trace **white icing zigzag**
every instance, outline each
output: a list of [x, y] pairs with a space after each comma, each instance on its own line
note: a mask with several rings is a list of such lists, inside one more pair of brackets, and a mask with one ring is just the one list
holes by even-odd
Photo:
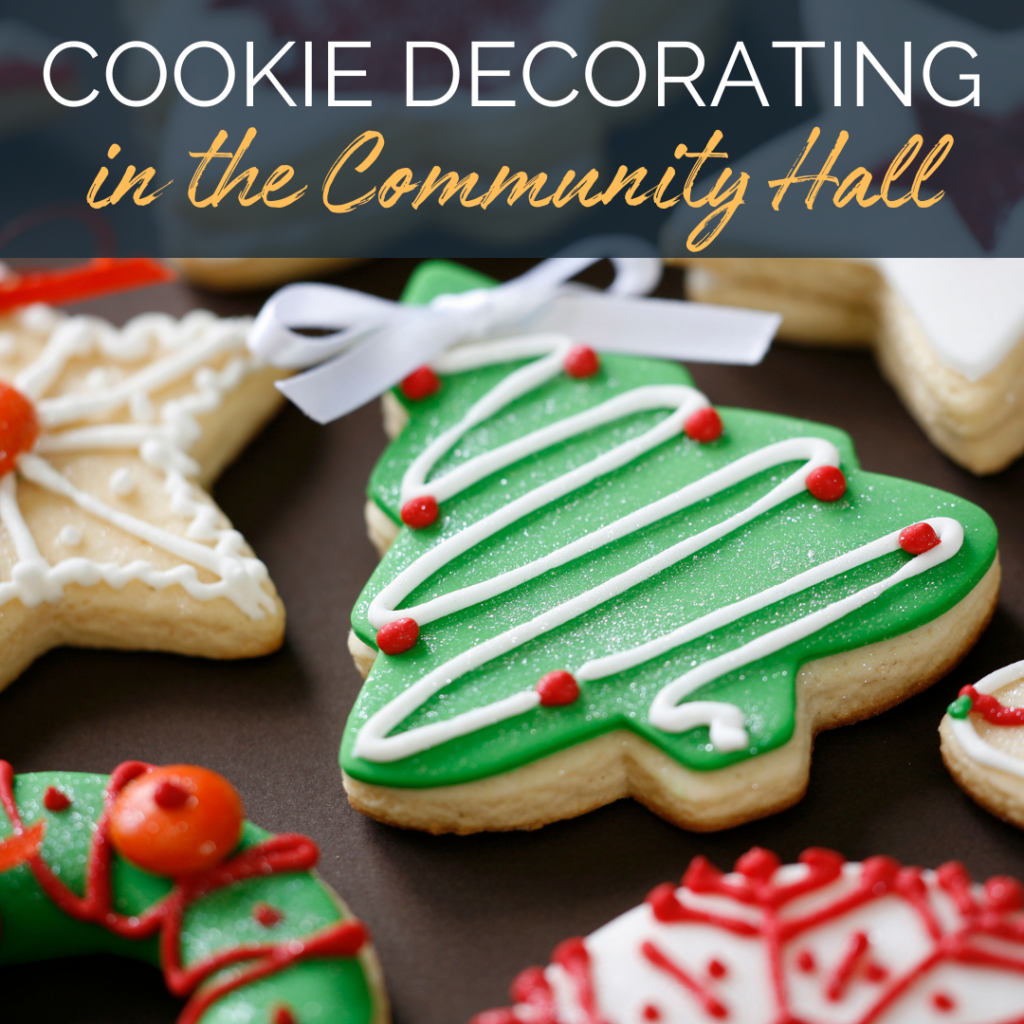
[[[193, 311], [179, 321], [159, 313], [136, 317], [119, 331], [104, 321], [89, 317], [60, 318], [44, 308], [30, 307], [20, 315], [27, 327], [54, 328], [41, 354], [17, 375], [14, 385], [34, 402], [42, 431], [34, 452], [22, 455], [15, 471], [0, 479], [0, 519], [12, 539], [17, 557], [11, 580], [0, 582], [0, 606], [17, 598], [27, 607], [60, 600], [68, 583], [90, 586], [103, 582], [117, 589], [136, 579], [157, 590], [178, 584], [199, 601], [225, 597], [254, 620], [275, 609], [274, 601], [261, 585], [270, 577], [262, 562], [242, 552], [246, 544], [239, 531], [217, 527], [217, 510], [210, 504], [196, 499], [191, 481], [200, 467], [187, 453], [202, 435], [197, 417], [211, 412], [260, 365], [245, 349], [249, 319], [221, 319], [206, 311]], [[17, 493], [19, 476], [68, 500], [89, 514], [182, 560], [172, 569], [160, 569], [141, 559], [124, 565], [71, 556], [51, 565], [42, 555], [20, 510]], [[189, 521], [185, 538], [120, 510], [75, 486], [46, 459], [46, 455], [100, 450], [133, 452], [162, 474], [173, 512]], [[136, 362], [153, 355], [152, 362], [131, 375], [110, 383], [110, 372], [89, 377], [84, 391], [47, 396], [71, 360], [98, 356], [117, 362]], [[190, 377], [193, 390], [155, 406], [151, 395]], [[235, 352], [219, 371], [207, 364]], [[216, 576], [215, 581], [200, 581], [197, 568]], [[129, 422], [101, 422], [105, 418], [122, 417], [127, 411]], [[118, 482], [131, 491], [132, 480]]]
[[[440, 502], [536, 452], [642, 410], [668, 409], [670, 414], [649, 430], [519, 497], [436, 545], [399, 573], [372, 601], [367, 616], [374, 629], [408, 617], [421, 626], [496, 596], [722, 492], [773, 467], [803, 460], [803, 465], [750, 506], [529, 620], [515, 625], [434, 668], [370, 717], [356, 736], [355, 755], [381, 764], [399, 760], [536, 708], [541, 700], [535, 688], [442, 720], [388, 735], [436, 694], [471, 671], [572, 620], [698, 552], [805, 490], [807, 475], [821, 466], [839, 466], [839, 451], [823, 438], [796, 438], [769, 445], [544, 556], [483, 581], [409, 607], [399, 606], [415, 589], [454, 560], [499, 531], [679, 435], [687, 418], [709, 402], [693, 388], [679, 385], [654, 385], [635, 388], [471, 459], [429, 484], [426, 477], [469, 430], [560, 373], [572, 340], [556, 335], [480, 344], [457, 349], [434, 365], [445, 373], [548, 353], [509, 375], [473, 405], [462, 420], [438, 436], [409, 466], [401, 482], [401, 502], [428, 495]], [[889, 577], [698, 666], [664, 686], [650, 705], [649, 723], [668, 733], [679, 733], [708, 724], [712, 745], [723, 752], [749, 747], [743, 712], [733, 704], [711, 701], [679, 702], [708, 682], [792, 644], [870, 602], [895, 585], [953, 557], [962, 545], [963, 529], [954, 519], [929, 519], [941, 542], [930, 551], [910, 560]], [[754, 612], [899, 549], [899, 529], [752, 596], [716, 610], [636, 648], [568, 668], [580, 682], [592, 682], [626, 671]]]

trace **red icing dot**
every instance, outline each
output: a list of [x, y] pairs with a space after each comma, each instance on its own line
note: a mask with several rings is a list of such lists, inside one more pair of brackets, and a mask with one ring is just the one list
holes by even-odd
[[735, 864], [736, 871], [750, 879], [762, 881], [766, 881], [771, 878], [781, 865], [778, 856], [771, 851], [758, 847], [754, 847], [749, 851], [740, 857]]
[[899, 542], [903, 550], [913, 555], [921, 555], [940, 544], [940, 539], [931, 525], [925, 522], [921, 522], [904, 528], [899, 535]]
[[424, 365], [415, 370], [401, 381], [400, 389], [404, 397], [413, 401], [420, 401], [436, 393], [441, 387], [440, 377], [428, 366]]
[[1024, 908], [1024, 889], [1015, 878], [1004, 876], [997, 876], [988, 880], [984, 885], [986, 898], [989, 909], [1006, 912], [1012, 912]]
[[717, 411], [711, 407], [704, 407], [691, 414], [684, 423], [684, 431], [688, 437], [701, 443], [708, 443], [720, 437], [723, 431], [723, 423]]
[[153, 801], [159, 807], [165, 810], [173, 810], [182, 807], [189, 799], [189, 792], [181, 785], [169, 779], [164, 779], [156, 788], [153, 793]]
[[956, 1002], [951, 996], [944, 992], [936, 992], [932, 998], [932, 1002], [936, 1009], [940, 1011], [947, 1012], [953, 1010], [956, 1006]]
[[868, 980], [875, 983], [880, 983], [886, 980], [889, 975], [889, 971], [884, 967], [872, 961], [867, 964], [865, 968], [865, 974]]
[[435, 522], [439, 514], [439, 507], [436, 499], [431, 496], [428, 495], [411, 499], [402, 506], [401, 513], [402, 523], [414, 529], [422, 529]]
[[286, 1006], [279, 1006], [272, 1011], [271, 1018], [272, 1024], [297, 1024], [297, 1019], [291, 1009]]
[[658, 1007], [649, 1003], [644, 1006], [642, 1013], [644, 1019], [648, 1021], [656, 1021], [661, 1019], [662, 1014]]
[[284, 914], [276, 908], [262, 902], [257, 904], [253, 907], [252, 914], [253, 918], [262, 926], [268, 928], [272, 927], [279, 923], [284, 918]]
[[580, 379], [590, 377], [596, 374], [600, 368], [600, 360], [598, 354], [590, 347], [582, 344], [573, 347], [567, 354], [563, 364], [565, 371], [569, 376]]
[[377, 645], [381, 652], [388, 655], [396, 655], [406, 652], [414, 646], [418, 638], [419, 628], [415, 620], [411, 618], [403, 618], [387, 624], [378, 631], [376, 638]]
[[48, 811], [55, 812], [60, 812], [69, 808], [72, 802], [70, 798], [60, 790], [52, 786], [47, 789], [43, 799], [44, 806]]
[[805, 949], [800, 951], [797, 957], [797, 965], [800, 970], [805, 973], [812, 973], [816, 968], [816, 962], [812, 953]]
[[35, 408], [28, 398], [11, 385], [0, 382], [0, 477], [13, 469], [19, 455], [32, 449], [38, 437], [39, 426]]
[[568, 671], [558, 670], [547, 674], [540, 679], [536, 686], [541, 705], [546, 707], [567, 705], [575, 701], [579, 695], [579, 687], [577, 681]]
[[807, 475], [806, 484], [808, 491], [818, 500], [830, 502], [838, 500], [845, 494], [847, 483], [845, 476], [839, 468], [830, 466], [822, 466], [813, 470]]
[[708, 965], [708, 973], [711, 977], [716, 979], [724, 977], [727, 973], [727, 968], [719, 959], [712, 959]]

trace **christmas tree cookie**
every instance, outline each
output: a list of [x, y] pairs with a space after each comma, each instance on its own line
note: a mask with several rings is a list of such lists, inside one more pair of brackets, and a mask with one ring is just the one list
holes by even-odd
[[694, 858], [678, 887], [670, 882], [655, 888], [643, 903], [584, 938], [568, 939], [555, 948], [550, 966], [525, 969], [512, 984], [513, 1007], [479, 1013], [470, 1024], [633, 1024], [662, 1021], [667, 1024], [727, 1021], [737, 1024], [1009, 1024], [1024, 1013], [1024, 888], [1012, 877], [993, 877], [983, 885], [974, 883], [962, 864], [950, 862], [933, 871], [906, 866], [885, 855], [850, 864], [832, 850], [808, 849], [797, 864], [781, 866], [776, 855], [757, 847], [738, 859], [734, 871], [725, 875], [702, 857]]
[[225, 778], [205, 769], [182, 764], [158, 769], [138, 762], [123, 763], [109, 776], [54, 771], [15, 776], [8, 762], [0, 763], [0, 965], [97, 952], [118, 954], [160, 965], [170, 991], [186, 1000], [177, 1024], [323, 1024], [386, 1024], [389, 1016], [379, 965], [364, 925], [353, 917], [334, 892], [312, 873], [319, 853], [313, 840], [294, 834], [272, 835], [245, 821], [239, 795]]
[[37, 303], [0, 317], [0, 689], [9, 683], [35, 658], [58, 644], [160, 650], [219, 658], [251, 657], [275, 650], [283, 640], [284, 611], [266, 569], [205, 490], [279, 406], [281, 398], [271, 383], [281, 374], [249, 355], [245, 344], [251, 321], [195, 310], [179, 320], [163, 314], [143, 314], [119, 329], [95, 317], [69, 316]]
[[[370, 481], [370, 526], [381, 545], [394, 540], [353, 611], [352, 652], [369, 675], [346, 729], [340, 758], [351, 803], [382, 821], [439, 832], [538, 827], [631, 795], [675, 823], [700, 830], [728, 827], [790, 806], [806, 789], [814, 733], [883, 711], [942, 677], [971, 647], [993, 611], [999, 580], [995, 528], [984, 511], [948, 493], [860, 470], [850, 439], [835, 428], [749, 410], [714, 408], [676, 363], [592, 351], [571, 335], [539, 335], [460, 346], [408, 378], [389, 400], [392, 425], [406, 424], [379, 462]], [[434, 265], [412, 281], [408, 302], [480, 285], [479, 276]]]

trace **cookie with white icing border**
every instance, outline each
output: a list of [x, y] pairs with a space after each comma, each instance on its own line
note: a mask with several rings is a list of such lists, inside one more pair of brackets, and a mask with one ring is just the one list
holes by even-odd
[[[354, 610], [351, 649], [368, 678], [349, 720], [340, 756], [349, 798], [358, 809], [386, 822], [438, 832], [538, 827], [631, 795], [680, 826], [701, 830], [729, 827], [788, 807], [806, 790], [814, 734], [882, 711], [942, 677], [972, 645], [993, 612], [999, 581], [995, 528], [984, 511], [950, 494], [859, 470], [849, 437], [834, 428], [746, 410], [713, 409], [675, 363], [592, 352], [572, 338], [548, 335], [462, 346], [409, 378], [387, 403], [392, 421], [409, 420], [370, 477], [370, 529], [389, 549]], [[481, 284], [479, 275], [434, 266], [411, 282], [409, 301]]]
[[994, 671], [972, 686], [964, 686], [940, 723], [941, 750], [944, 762], [958, 784], [971, 797], [996, 816], [1024, 829], [1024, 660]]
[[690, 259], [668, 261], [688, 265], [687, 296], [702, 301], [782, 312], [781, 339], [808, 344], [864, 345], [874, 347], [881, 369], [933, 443], [948, 456], [977, 474], [998, 472], [1024, 452], [1024, 407], [1015, 399], [1024, 387], [1024, 259], [881, 259], [871, 260], [752, 258]]
[[312, 839], [296, 834], [273, 835], [244, 820], [242, 801], [227, 779], [206, 769], [183, 764], [158, 768], [138, 762], [125, 762], [109, 776], [59, 771], [14, 776], [11, 765], [0, 760], [0, 965], [10, 975], [19, 963], [100, 952], [126, 956], [160, 966], [169, 991], [186, 1001], [177, 1024], [385, 1024], [390, 1016], [380, 967], [366, 928], [313, 871], [320, 853]]
[[755, 847], [737, 861], [734, 872], [723, 874], [702, 856], [693, 859], [679, 886], [667, 882], [651, 891], [645, 902], [583, 938], [567, 939], [555, 949], [549, 966], [525, 969], [512, 984], [513, 1007], [480, 1012], [470, 1024], [642, 1024], [695, 1024], [720, 1020], [743, 1024], [1006, 1024], [1024, 1015], [1024, 891], [1018, 880], [1003, 876], [975, 884], [962, 864], [951, 861], [932, 871], [908, 866], [882, 855], [854, 864], [828, 849], [807, 849], [796, 864], [782, 865], [773, 853]]
[[222, 319], [202, 310], [178, 320], [160, 313], [139, 316], [120, 329], [94, 317], [67, 317], [46, 306], [31, 306], [0, 320], [0, 668], [0, 687], [7, 685], [36, 657], [58, 645], [160, 650], [219, 658], [253, 657], [275, 650], [283, 640], [284, 610], [266, 570], [205, 490], [279, 406], [281, 398], [271, 383], [280, 374], [256, 362], [245, 348], [249, 319]]

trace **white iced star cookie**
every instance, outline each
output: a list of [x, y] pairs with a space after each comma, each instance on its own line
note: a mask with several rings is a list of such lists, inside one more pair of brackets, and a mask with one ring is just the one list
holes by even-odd
[[197, 310], [178, 320], [163, 314], [140, 315], [121, 329], [92, 317], [66, 317], [45, 306], [33, 306], [0, 320], [0, 688], [6, 685], [40, 654], [58, 645], [160, 650], [219, 658], [256, 656], [274, 651], [283, 640], [284, 610], [266, 569], [204, 490], [279, 406], [280, 396], [270, 383], [279, 373], [261, 366], [246, 350], [247, 318], [225, 319]]
[[981, 474], [999, 471], [1024, 452], [1024, 403], [1016, 401], [1024, 386], [1024, 259], [896, 259], [853, 260], [797, 258], [675, 259], [688, 265], [686, 296], [696, 300], [782, 312], [784, 318], [778, 336], [797, 343], [874, 346], [883, 371], [932, 442], [943, 452], [969, 470]]

